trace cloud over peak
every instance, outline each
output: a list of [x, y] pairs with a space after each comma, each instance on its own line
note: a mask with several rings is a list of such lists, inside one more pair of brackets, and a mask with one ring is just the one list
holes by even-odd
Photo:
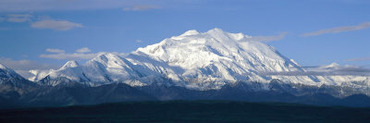
[[59, 66], [58, 65], [50, 64], [44, 64], [29, 60], [16, 60], [8, 58], [0, 57], [0, 63], [14, 70], [19, 74], [24, 77], [27, 78], [31, 76], [33, 76], [27, 71], [32, 70], [44, 70], [55, 69]]
[[77, 49], [76, 52], [72, 53], [65, 53], [65, 51], [60, 49], [55, 49], [49, 48], [45, 50], [50, 53], [52, 54], [41, 54], [40, 57], [42, 58], [46, 58], [62, 60], [62, 59], [75, 60], [86, 59], [90, 59], [96, 56], [99, 53], [87, 53], [92, 51], [89, 48], [85, 47], [83, 48]]

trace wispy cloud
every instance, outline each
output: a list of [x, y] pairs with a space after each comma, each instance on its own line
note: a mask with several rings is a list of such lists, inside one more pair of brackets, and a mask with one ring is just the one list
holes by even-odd
[[34, 16], [30, 14], [9, 14], [7, 15], [1, 16], [0, 18], [0, 22], [10, 22], [19, 23], [31, 21], [31, 18]]
[[284, 76], [370, 76], [370, 70], [368, 69], [351, 69], [353, 70], [349, 70], [343, 71], [345, 70], [339, 71], [322, 72], [318, 71], [304, 71], [306, 72], [299, 71], [281, 72], [269, 72], [263, 73], [265, 72], [258, 73], [261, 75], [267, 75]]
[[31, 14], [9, 14], [7, 17], [7, 21], [10, 22], [16, 22], [20, 23], [23, 22], [30, 21], [32, 16]]
[[[26, 12], [33, 11], [53, 11], [57, 10], [58, 11], [81, 10], [85, 10], [108, 9], [119, 9], [124, 8], [128, 6], [132, 6], [133, 7], [128, 7], [129, 9], [127, 10], [135, 10], [133, 11], [141, 10], [145, 10], [158, 8], [158, 6], [154, 6], [153, 4], [158, 5], [167, 5], [171, 3], [175, 3], [171, 0], [139, 0], [90, 0], [86, 1], [82, 0], [31, 0], [33, 1], [27, 0], [0, 0], [0, 12], [23, 12], [28, 11]], [[183, 3], [190, 3], [187, 1], [176, 1], [176, 3], [183, 5]], [[192, 0], [190, 1], [194, 1], [196, 0]]]
[[126, 7], [122, 10], [127, 11], [142, 11], [155, 9], [159, 9], [162, 7], [155, 5], [137, 5], [130, 7]]
[[75, 51], [79, 53], [84, 53], [91, 52], [91, 50], [89, 48], [85, 47], [84, 48], [78, 49]]
[[342, 66], [337, 64], [335, 65], [319, 66], [315, 66], [303, 67], [306, 68], [306, 71], [298, 71], [280, 72], [261, 72], [258, 74], [265, 75], [271, 75], [290, 76], [311, 76], [309, 75], [318, 76], [329, 76], [344, 75], [363, 76], [370, 76], [370, 69], [363, 67], [354, 66], [350, 65], [344, 65]]
[[64, 53], [66, 51], [59, 49], [47, 48], [46, 50], [47, 52], [56, 53]]
[[136, 40], [137, 43], [142, 43], [144, 41], [140, 40]]
[[345, 61], [355, 62], [358, 61], [370, 61], [370, 57], [363, 57], [365, 58], [360, 58], [346, 59]]
[[43, 58], [58, 59], [58, 60], [67, 59], [72, 60], [87, 59], [91, 59], [95, 57], [95, 55], [96, 57], [98, 53], [69, 53], [71, 54], [67, 53], [59, 53], [57, 54], [41, 54], [40, 57]]
[[64, 20], [40, 20], [42, 21], [38, 21], [31, 24], [31, 27], [35, 28], [44, 29], [50, 29], [62, 31], [70, 30], [70, 29], [83, 27], [83, 25], [81, 24], [68, 21]]
[[[50, 48], [46, 49], [47, 52], [49, 52], [49, 54], [42, 54], [38, 57], [45, 58], [60, 60], [86, 60], [91, 59], [97, 56], [102, 53], [107, 53], [105, 52], [91, 52], [91, 51], [88, 47], [84, 47], [76, 50], [72, 53], [68, 53], [64, 52], [65, 50], [58, 49], [54, 49]], [[127, 53], [109, 52], [122, 56], [126, 56], [127, 54]], [[51, 51], [53, 52], [50, 52]]]
[[23, 70], [40, 69], [47, 69], [54, 68], [57, 66], [46, 64], [42, 64], [29, 60], [15, 60], [8, 58], [1, 57], [0, 59], [0, 63], [3, 64], [8, 67], [15, 70]]
[[[27, 14], [8, 14], [8, 15], [1, 17], [0, 18], [0, 22], [11, 22], [16, 23], [31, 22], [30, 25], [32, 28], [45, 29], [50, 29], [62, 31], [70, 30], [70, 29], [83, 27], [83, 25], [79, 23], [72, 22], [65, 20], [56, 20], [46, 16], [36, 17], [33, 16], [35, 15]], [[35, 21], [35, 18], [38, 18], [42, 20], [39, 20]]]
[[275, 36], [255, 36], [251, 38], [248, 39], [249, 42], [249, 40], [252, 41], [264, 41], [262, 42], [276, 41], [284, 39], [287, 33], [288, 32], [284, 32], [279, 35]]
[[323, 29], [318, 31], [307, 33], [302, 34], [302, 36], [315, 36], [325, 34], [329, 34], [344, 32], [359, 30], [366, 29], [366, 28], [370, 28], [370, 22], [366, 22], [359, 25], [351, 26], [350, 26], [334, 27], [336, 28]]

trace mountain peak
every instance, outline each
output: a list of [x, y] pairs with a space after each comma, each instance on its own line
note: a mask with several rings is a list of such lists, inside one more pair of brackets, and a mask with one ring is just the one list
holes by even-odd
[[17, 73], [13, 70], [1, 64], [0, 65], [0, 79], [3, 78], [24, 78], [22, 77]]
[[[256, 42], [244, 41], [244, 39], [249, 37], [241, 33], [229, 33], [217, 28], [215, 28], [195, 36], [185, 36], [171, 37], [173, 38], [163, 40], [162, 42], [138, 49], [137, 52], [141, 52], [155, 60], [167, 63], [171, 67], [181, 68], [181, 71], [176, 71], [172, 75], [177, 75], [187, 79], [197, 78], [198, 80], [212, 78], [208, 81], [218, 80], [222, 81], [226, 80], [228, 81], [247, 80], [261, 81], [269, 77], [254, 76], [252, 75], [260, 71], [275, 72], [300, 70], [297, 64], [292, 62], [280, 54], [273, 48], [261, 42]], [[184, 34], [195, 34], [191, 31], [188, 31]], [[247, 77], [246, 75], [251, 75]]]
[[245, 35], [242, 33], [232, 33], [226, 32], [219, 28], [216, 28], [212, 29], [205, 33], [216, 39], [220, 41], [228, 41], [232, 40], [235, 41], [239, 41], [246, 38], [250, 38], [250, 36]]
[[200, 33], [196, 30], [189, 30], [187, 31], [181, 35], [179, 36], [183, 36], [196, 35]]
[[319, 68], [330, 69], [334, 69], [339, 67], [341, 66], [337, 63], [334, 62], [328, 65], [322, 66]]
[[[205, 33], [211, 34], [218, 35], [222, 34], [223, 35], [227, 33], [222, 30], [223, 29], [218, 28], [214, 28], [212, 29], [211, 29]], [[192, 29], [193, 30], [189, 30], [180, 35], [180, 36], [184, 36], [197, 35], [201, 33], [196, 30]]]
[[334, 62], [330, 64], [326, 67], [334, 67], [341, 66], [337, 63]]
[[213, 28], [215, 29], [212, 29], [206, 32], [208, 34], [214, 36], [219, 36], [226, 35], [226, 31], [225, 33], [222, 29], [218, 28]]
[[109, 53], [103, 52], [105, 53], [101, 53], [96, 56], [96, 57], [91, 60], [96, 61], [103, 62], [105, 63], [109, 61], [121, 61], [121, 57], [114, 53]]
[[0, 69], [7, 69], [7, 67], [3, 66], [5, 65], [0, 64]]
[[67, 62], [65, 62], [67, 63], [63, 65], [62, 69], [69, 68], [74, 68], [79, 66], [79, 63], [78, 65], [77, 61], [72, 60]]
[[218, 28], [214, 28], [212, 29], [211, 29], [207, 32], [224, 32], [222, 29]]
[[95, 64], [98, 63], [106, 67], [111, 68], [118, 68], [120, 69], [126, 66], [127, 66], [127, 64], [125, 58], [121, 57], [119, 54], [115, 53], [101, 53], [87, 63], [91, 64]]

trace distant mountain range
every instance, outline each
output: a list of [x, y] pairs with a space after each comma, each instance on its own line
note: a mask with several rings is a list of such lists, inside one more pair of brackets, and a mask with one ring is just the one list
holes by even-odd
[[316, 71], [312, 72], [301, 66], [293, 60], [282, 55], [274, 48], [259, 41], [255, 41], [253, 37], [238, 33], [229, 33], [217, 28], [201, 33], [195, 30], [190, 30], [181, 35], [168, 38], [158, 43], [141, 48], [125, 56], [112, 53], [102, 53], [84, 64], [80, 64], [75, 61], [69, 61], [59, 69], [46, 71], [30, 71], [35, 75], [27, 80], [6, 66], [0, 65], [0, 102], [1, 107], [15, 106], [55, 106], [81, 104], [94, 104], [107, 102], [153, 100], [234, 100], [288, 102], [324, 105], [370, 106], [370, 85], [370, 74], [364, 73], [358, 74], [353, 72], [349, 74], [333, 70], [344, 70], [348, 68], [334, 64], [319, 67]]

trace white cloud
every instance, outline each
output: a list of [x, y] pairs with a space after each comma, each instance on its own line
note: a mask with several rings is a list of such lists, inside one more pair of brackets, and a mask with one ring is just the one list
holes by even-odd
[[27, 22], [32, 22], [30, 26], [34, 28], [45, 29], [50, 29], [63, 31], [70, 30], [70, 29], [83, 27], [83, 25], [78, 23], [72, 22], [65, 20], [55, 20], [49, 17], [45, 16], [37, 17], [42, 20], [39, 20], [35, 22], [32, 17], [34, 16], [30, 14], [9, 14], [3, 17], [0, 17], [0, 22], [6, 21], [7, 22], [14, 22], [18, 23]]
[[40, 64], [33, 61], [27, 60], [15, 60], [8, 58], [2, 58], [4, 57], [0, 58], [0, 63], [3, 64], [8, 67], [15, 70], [22, 70], [39, 69], [48, 69], [53, 67], [53, 65], [45, 64]]
[[284, 39], [287, 33], [285, 32], [281, 33], [280, 35], [274, 36], [253, 36], [253, 37], [248, 39], [248, 41], [264, 41], [262, 42], [276, 41]]
[[7, 17], [7, 21], [10, 22], [15, 22], [19, 23], [23, 22], [30, 21], [32, 16], [31, 14], [9, 14]]
[[89, 48], [85, 47], [77, 50], [75, 51], [79, 53], [84, 53], [91, 52], [91, 50]]
[[292, 76], [307, 76], [311, 75], [318, 76], [328, 76], [345, 75], [364, 76], [369, 76], [370, 74], [370, 69], [363, 67], [356, 66], [350, 65], [344, 65], [333, 64], [329, 65], [319, 66], [314, 66], [304, 67], [306, 71], [298, 71], [280, 72], [260, 72], [261, 75], [273, 75]]
[[347, 59], [344, 61], [349, 61], [353, 62], [360, 61], [370, 61], [370, 57], [365, 57], [363, 58], [359, 58]]
[[83, 27], [83, 25], [81, 24], [68, 21], [64, 20], [40, 20], [42, 21], [38, 21], [31, 24], [31, 27], [35, 28], [46, 29], [50, 29], [64, 31], [69, 30], [75, 28]]
[[46, 50], [47, 52], [56, 53], [64, 53], [65, 51], [60, 49], [56, 49], [48, 48]]
[[[68, 60], [82, 60], [91, 59], [104, 52], [91, 53], [87, 53], [92, 51], [89, 48], [85, 47], [83, 48], [77, 49], [76, 52], [72, 53], [58, 52], [53, 52], [50, 54], [42, 54], [38, 57], [45, 58], [61, 60], [67, 59]], [[128, 54], [124, 53], [110, 52], [121, 56], [125, 56]], [[62, 50], [58, 49], [58, 50], [63, 51], [65, 50]]]
[[75, 53], [65, 53], [65, 51], [60, 49], [51, 49], [49, 48], [45, 50], [53, 54], [41, 54], [40, 57], [43, 58], [57, 59], [60, 60], [64, 59], [73, 60], [90, 59], [94, 58], [95, 56], [99, 54], [100, 53], [87, 53], [92, 51], [89, 48], [85, 47], [83, 48], [77, 49]]
[[334, 27], [336, 28], [323, 29], [318, 31], [307, 33], [302, 34], [302, 36], [315, 36], [325, 34], [329, 34], [344, 32], [359, 30], [366, 29], [366, 28], [370, 28], [370, 22], [366, 22], [359, 25], [351, 26], [350, 26]]
[[[33, 11], [48, 11], [81, 10], [85, 10], [108, 9], [118, 9], [123, 8], [128, 6], [139, 5], [146, 5], [146, 8], [147, 8], [153, 4], [172, 4], [175, 2], [171, 0], [115, 0], [0, 0], [0, 12], [23, 12], [28, 11], [26, 12]], [[184, 3], [190, 3], [187, 1], [196, 1], [194, 0], [188, 0], [186, 1], [176, 1], [178, 4], [183, 6]], [[145, 6], [141, 6], [136, 7], [131, 7], [137, 10], [145, 8]]]
[[144, 41], [140, 40], [136, 40], [137, 43], [142, 43]]
[[160, 9], [161, 7], [160, 6], [152, 5], [136, 5], [131, 7], [126, 7], [122, 10], [127, 11], [142, 11], [156, 9]]

